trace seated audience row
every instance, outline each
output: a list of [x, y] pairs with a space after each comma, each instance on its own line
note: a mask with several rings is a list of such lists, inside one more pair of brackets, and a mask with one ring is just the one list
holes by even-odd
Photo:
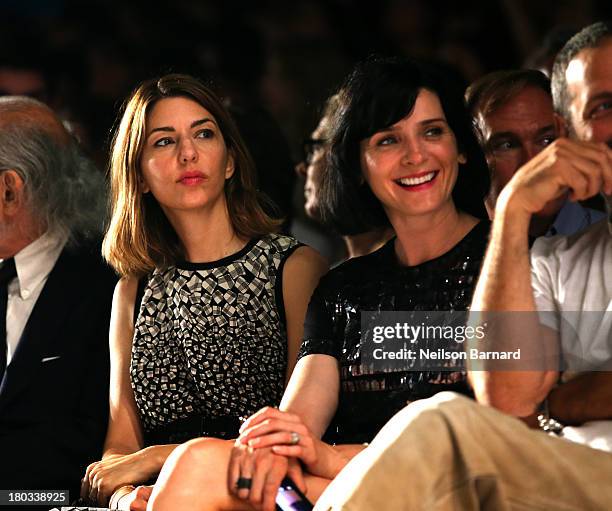
[[[569, 188], [571, 200], [587, 199], [602, 188], [607, 193], [612, 193], [612, 166], [609, 149], [590, 142], [590, 140], [609, 142], [609, 134], [601, 125], [603, 115], [596, 112], [593, 122], [600, 131], [594, 135], [589, 128], [581, 130], [575, 116], [567, 115], [569, 110], [557, 96], [557, 110], [564, 113], [574, 136], [588, 140], [587, 144], [561, 139], [546, 150], [543, 157], [526, 166], [509, 185], [498, 206], [500, 212], [481, 279], [480, 290], [473, 302], [473, 310], [515, 311], [536, 310], [527, 255], [528, 232], [531, 216], [542, 209], [549, 201], [565, 196]], [[419, 497], [413, 500], [416, 508], [427, 498], [440, 507], [474, 509], [489, 505], [497, 509], [506, 507], [509, 498], [519, 502], [534, 503], [530, 488], [546, 489], [536, 501], [540, 505], [550, 504], [562, 485], [560, 477], [554, 477], [559, 468], [554, 466], [525, 480], [522, 491], [516, 491], [511, 464], [500, 471], [499, 480], [493, 479], [494, 488], [510, 485], [512, 491], [495, 490], [475, 483], [490, 466], [479, 469], [479, 450], [472, 456], [463, 453], [470, 452], [470, 443], [484, 442], [488, 438], [495, 439], [497, 430], [486, 427], [492, 422], [483, 420], [482, 435], [465, 435], [465, 448], [453, 448], [454, 439], [472, 422], [458, 414], [462, 410], [469, 412], [475, 407], [475, 414], [484, 417], [489, 411], [452, 398], [459, 403], [454, 414], [452, 406], [440, 417], [430, 413], [432, 419], [426, 422], [427, 414], [419, 415], [432, 432], [436, 431], [434, 419], [447, 424], [448, 433], [441, 432], [441, 438], [450, 438], [439, 450], [440, 456], [423, 477], [422, 492], [416, 492], [404, 481], [411, 478], [403, 471], [400, 480], [387, 474], [394, 462], [402, 461], [401, 466], [411, 471], [427, 453], [412, 448], [420, 457], [401, 455], [420, 441], [415, 433], [425, 434], [424, 427], [417, 432], [406, 428], [411, 434], [407, 443], [389, 447], [388, 437], [394, 438], [397, 424], [391, 424], [380, 438], [380, 449], [365, 449], [351, 466], [363, 471], [363, 459], [368, 470], [359, 477], [349, 468], [339, 481], [329, 488], [319, 506], [325, 509], [327, 497], [331, 503], [338, 500], [344, 505], [343, 496], [361, 495], [362, 499], [349, 500], [346, 506], [359, 509], [384, 508], [389, 504], [388, 494], [403, 496], [411, 491]], [[308, 471], [324, 479], [334, 476], [352, 453], [347, 449], [335, 453], [316, 439], [321, 427], [312, 434], [308, 422], [312, 413], [291, 408], [291, 400], [285, 408], [295, 413], [266, 410], [248, 420], [230, 458], [228, 489], [234, 496], [248, 498], [253, 505], [273, 509], [273, 498], [281, 478], [287, 471], [303, 485], [298, 472], [274, 459], [266, 463], [257, 451], [271, 449], [275, 456], [284, 455], [290, 458], [299, 458]], [[223, 456], [222, 445], [199, 441], [187, 446], [176, 457], [175, 466], [168, 464], [162, 474], [163, 482], [152, 497], [153, 509], [166, 509], [177, 503], [190, 502], [193, 509], [221, 508], [235, 505], [226, 500], [227, 496], [220, 496], [219, 502], [211, 492], [198, 500], [198, 486], [202, 480], [210, 482], [207, 487], [217, 487], [220, 480], [213, 475], [212, 464], [207, 464], [206, 457]], [[472, 383], [479, 399], [518, 416], [526, 416], [534, 412], [538, 405], [552, 390], [560, 374], [556, 367], [543, 372], [472, 372]], [[589, 300], [596, 310], [607, 310], [611, 295], [598, 287], [599, 282], [605, 283], [606, 261], [601, 261], [597, 253], [610, 253], [606, 223], [598, 223], [581, 235], [574, 237], [568, 248], [563, 238], [539, 243], [533, 258], [544, 268], [552, 246], [557, 249], [554, 260], [566, 251], [570, 259], [576, 259], [568, 253], [578, 250], [583, 262], [577, 266], [585, 271], [600, 271], [595, 288], [590, 288]], [[608, 53], [605, 40], [609, 30], [599, 26], [571, 41], [567, 50], [561, 54], [557, 72], [563, 81], [571, 61], [582, 49], [594, 46], [596, 57], [585, 55], [577, 57], [595, 63], [589, 71], [605, 75], [609, 72], [602, 68]], [[603, 392], [592, 397], [591, 407], [576, 422], [609, 417], [609, 412], [597, 406], [608, 400], [609, 373], [595, 374], [590, 373], [558, 386], [568, 399], [564, 406], [571, 408], [586, 397], [575, 392], [588, 382], [587, 388], [603, 383]], [[538, 274], [537, 265], [533, 276], [535, 293], [541, 310], [568, 310], [577, 304], [571, 298], [566, 303], [565, 290], [555, 289], [557, 280], [550, 275], [551, 268]], [[543, 338], [543, 349], [553, 349], [561, 353], [565, 342], [557, 337], [563, 332], [539, 325], [537, 320], [527, 323], [527, 336], [523, 325], [515, 332], [511, 326], [505, 334], [514, 337], [511, 342], [529, 352], [533, 350], [533, 339]], [[563, 488], [564, 503], [583, 499], [580, 489], [596, 475], [595, 481], [601, 481], [602, 470], [576, 471], [571, 472], [572, 482]], [[608, 352], [609, 326], [604, 318], [598, 330], [604, 335], [593, 338], [592, 332], [581, 332], [581, 339], [591, 339], [587, 356], [595, 360], [600, 352]], [[566, 455], [584, 464], [589, 457], [598, 458], [600, 470], [611, 463], [609, 455], [599, 455], [588, 448], [571, 445], [570, 449], [562, 449], [554, 460]], [[464, 461], [473, 470], [452, 472], [447, 486], [457, 491], [436, 494], [440, 480], [435, 476], [436, 467], [454, 468], [453, 453], [458, 461]], [[361, 142], [361, 157], [363, 176], [373, 192], [389, 190], [371, 179], [367, 149], [376, 135]], [[383, 144], [401, 145], [401, 129], [392, 124], [383, 133]], [[545, 443], [538, 447], [526, 442], [526, 449], [540, 457], [542, 450], [550, 449], [547, 436], [537, 432], [534, 440]], [[495, 445], [485, 447], [486, 453], [501, 466], [505, 463]], [[595, 509], [604, 509], [608, 496], [589, 496]], [[307, 478], [307, 488], [315, 498], [322, 481]], [[311, 300], [311, 309], [326, 281], [340, 270], [342, 266], [327, 276]], [[579, 275], [575, 284], [567, 289], [576, 290], [588, 280], [584, 275]], [[541, 420], [545, 428], [551, 429], [555, 423], [545, 416]], [[510, 426], [504, 434], [521, 436], [526, 429], [514, 432]], [[334, 147], [332, 143], [329, 173], [334, 169]], [[398, 174], [389, 173], [390, 181], [400, 186]], [[393, 482], [383, 485], [388, 491], [381, 492], [380, 480], [386, 478]], [[604, 94], [594, 95], [592, 102], [602, 101]], [[585, 253], [581, 248], [585, 242], [592, 250]], [[486, 339], [501, 346], [500, 340], [493, 337]], [[394, 216], [386, 209], [387, 217], [393, 222]], [[394, 228], [401, 241], [401, 232], [394, 223]], [[572, 75], [574, 88], [581, 86]], [[358, 423], [360, 415], [355, 413], [352, 419]], [[349, 493], [341, 484], [348, 481]], [[435, 444], [436, 438], [431, 434], [427, 437]], [[402, 500], [397, 499], [396, 507], [402, 507]], [[413, 115], [419, 111], [418, 98]], [[391, 462], [386, 462], [384, 454], [391, 456]], [[564, 271], [576, 270], [573, 264]], [[599, 30], [599, 39], [591, 36]], [[586, 81], [595, 79], [588, 73]], [[572, 95], [580, 96], [577, 91], [571, 90]], [[605, 427], [602, 435], [605, 440], [607, 433]], [[604, 41], [602, 50], [597, 44]], [[454, 419], [444, 420], [450, 414]]]
[[[241, 441], [237, 443], [202, 439], [188, 443], [173, 453], [165, 466], [151, 498], [154, 508], [190, 507], [198, 509], [242, 507], [237, 499], [246, 499], [253, 505], [274, 510], [274, 500], [282, 479], [289, 474], [313, 502], [345, 463], [368, 443], [389, 418], [408, 402], [424, 398], [446, 389], [470, 394], [464, 372], [372, 371], [364, 359], [361, 338], [361, 313], [374, 310], [465, 310], [469, 304], [486, 245], [489, 227], [482, 201], [488, 188], [488, 173], [463, 105], [461, 91], [449, 90], [441, 74], [402, 59], [371, 59], [358, 66], [342, 87], [339, 97], [340, 105], [332, 124], [330, 160], [321, 189], [323, 217], [357, 233], [383, 228], [390, 223], [397, 236], [374, 253], [344, 262], [323, 278], [310, 301], [299, 359], [279, 410], [269, 408], [244, 423]], [[274, 441], [291, 444], [287, 449], [256, 439], [274, 427]], [[309, 450], [304, 459], [304, 474], [295, 456], [284, 456], [296, 448]]]
[[[612, 23], [595, 23], [575, 35], [558, 55], [553, 71], [553, 93], [555, 110], [567, 124], [570, 138], [557, 140], [515, 174], [497, 202], [490, 244], [472, 305], [472, 311], [553, 311], [555, 322], [541, 325], [535, 316], [522, 316], [524, 321], [505, 321], [503, 331], [486, 339], [499, 347], [509, 335], [514, 346], [541, 358], [562, 356], [577, 332], [585, 359], [594, 371], [568, 375], [560, 384], [561, 373], [552, 365], [537, 371], [472, 371], [470, 376], [477, 400], [485, 406], [448, 393], [408, 406], [385, 426], [373, 443], [345, 468], [320, 499], [315, 509], [465, 509], [469, 510], [552, 509], [607, 510], [612, 499], [612, 374], [610, 370], [612, 238], [608, 221], [598, 222], [579, 234], [537, 240], [529, 261], [528, 240], [529, 220], [549, 202], [568, 193], [570, 200], [584, 200], [600, 192], [612, 196]], [[549, 434], [529, 429], [514, 417], [525, 417], [537, 410], [544, 403], [539, 420]], [[569, 329], [563, 324], [574, 318], [581, 320]]]
[[[327, 440], [345, 445], [329, 451], [336, 472], [322, 472], [314, 466], [309, 474], [309, 495], [314, 499], [341, 466], [341, 460], [350, 459], [407, 400], [416, 400], [450, 388], [469, 394], [464, 373], [422, 373], [370, 374], [360, 355], [360, 312], [369, 310], [466, 309], [486, 246], [488, 227], [482, 202], [488, 187], [486, 168], [462, 104], [460, 91], [448, 91], [441, 76], [401, 59], [376, 59], [365, 63], [352, 74], [339, 98], [338, 118], [333, 119], [330, 154], [332, 161], [322, 188], [324, 215], [340, 225], [350, 225], [350, 232], [361, 233], [392, 225], [398, 237], [370, 256], [355, 259], [333, 270], [320, 285], [310, 304], [299, 361], [281, 407], [300, 419], [303, 441], [320, 439], [336, 415]], [[157, 473], [176, 441], [138, 451], [143, 445], [138, 429], [129, 444], [123, 439], [128, 423], [130, 401], [138, 404], [141, 418], [187, 400], [200, 418], [214, 402], [214, 395], [186, 400], [184, 395], [205, 357], [193, 360], [181, 376], [179, 363], [166, 370], [178, 376], [167, 406], [147, 374], [158, 375], [171, 388], [173, 381], [160, 367], [201, 346], [190, 338], [193, 330], [206, 332], [211, 325], [196, 326], [206, 311], [201, 304], [194, 313], [195, 327], [188, 322], [188, 314], [179, 304], [196, 302], [195, 297], [181, 298], [175, 290], [192, 282], [196, 297], [201, 300], [201, 270], [192, 260], [186, 270], [198, 271], [196, 275], [183, 275], [161, 263], [165, 280], [154, 271], [145, 290], [136, 325], [131, 357], [133, 394], [128, 402], [117, 397], [117, 410], [112, 409], [104, 459], [88, 468], [82, 493], [103, 503], [120, 484], [145, 482]], [[194, 143], [178, 138], [185, 132], [197, 141], [201, 128], [199, 119], [219, 117], [206, 111], [186, 116], [180, 126], [176, 115], [156, 116], [166, 101], [171, 112], [181, 111], [175, 103], [187, 103], [184, 90], [166, 93], [145, 115], [144, 147], [139, 164], [144, 184], [159, 201], [169, 201], [160, 185], [158, 193], [151, 184], [164, 167], [154, 165], [159, 145], [170, 155], [160, 155], [159, 162], [184, 171], [206, 159], [206, 145], [193, 161], [183, 151]], [[187, 469], [192, 479], [208, 478], [207, 486], [221, 491], [197, 492], [187, 497], [196, 506], [198, 498], [228, 506], [236, 505], [224, 484], [231, 451], [233, 468], [251, 463], [251, 451], [238, 446], [232, 451], [233, 442], [203, 438], [176, 452], [165, 465], [180, 493], [191, 485], [181, 467], [182, 452], [189, 449], [201, 456], [200, 470]], [[287, 459], [268, 450], [264, 453], [271, 459], [276, 487], [268, 483], [265, 498], [272, 506], [278, 485], [288, 469]], [[250, 475], [230, 468], [237, 481], [230, 483], [240, 498], [247, 495], [252, 502], [260, 501], [262, 485], [255, 481], [251, 488], [240, 488]], [[160, 202], [164, 212], [178, 232], [181, 214], [171, 209], [204, 209], [200, 201], [184, 199], [185, 205]], [[127, 324], [120, 336], [132, 342], [135, 284], [127, 311], [121, 313]], [[137, 91], [126, 108], [122, 125], [133, 126], [133, 105], [145, 93]], [[113, 161], [125, 162], [121, 126], [115, 142]], [[226, 350], [245, 334], [233, 331], [219, 342]], [[172, 316], [174, 310], [177, 317], [175, 330], [156, 324], [159, 317]], [[190, 435], [229, 438], [238, 431], [222, 434], [210, 428]], [[166, 497], [175, 507], [183, 505], [171, 491], [172, 481], [161, 480], [169, 489]], [[111, 219], [106, 250], [119, 239]], [[183, 426], [189, 418], [184, 410], [176, 409], [174, 420]], [[113, 181], [130, 174], [120, 166], [113, 166]], [[224, 388], [218, 378], [214, 386], [222, 396], [239, 389]], [[140, 341], [139, 322], [143, 321], [149, 341]], [[301, 481], [298, 464], [293, 461], [291, 475]], [[121, 187], [116, 184], [114, 204], [121, 204]], [[250, 393], [257, 394], [264, 379], [250, 385]], [[166, 189], [179, 180], [173, 175], [164, 182]], [[250, 409], [231, 410], [235, 420]], [[125, 356], [114, 367], [126, 367], [129, 359]], [[360, 106], [366, 102], [377, 106], [366, 112]], [[159, 305], [160, 295], [171, 304], [165, 308]], [[220, 414], [214, 408], [208, 413], [217, 421]], [[119, 488], [117, 499], [132, 488]], [[154, 366], [138, 368], [141, 359]], [[201, 193], [202, 186], [193, 186], [192, 194]], [[137, 273], [132, 267], [121, 272], [127, 275]], [[132, 491], [129, 499], [137, 500], [139, 491]], [[143, 399], [140, 388], [147, 390], [149, 399]], [[148, 299], [154, 315], [148, 318]], [[174, 356], [164, 343], [178, 351]], [[151, 287], [156, 277], [163, 282]], [[137, 246], [132, 238], [127, 246]], [[114, 351], [128, 353], [126, 347]], [[121, 213], [116, 207], [113, 219]], [[173, 423], [171, 433], [178, 433]]]
[[[121, 509], [273, 509], [281, 481], [288, 476], [319, 509], [429, 508], [442, 509], [510, 509], [513, 502], [532, 510], [555, 505], [604, 509], [612, 494], [604, 477], [612, 467], [612, 449], [609, 321], [612, 241], [604, 214], [578, 204], [600, 193], [612, 196], [612, 27], [600, 22], [575, 35], [557, 56], [552, 82], [537, 71], [496, 72], [477, 81], [463, 94], [438, 68], [402, 58], [371, 57], [358, 65], [330, 100], [313, 137], [318, 144], [307, 164], [309, 214], [345, 237], [350, 258], [322, 277], [327, 265], [318, 253], [290, 236], [276, 234], [282, 222], [267, 215], [256, 187], [254, 165], [232, 118], [214, 92], [193, 77], [173, 74], [141, 83], [125, 104], [113, 142], [110, 169], [110, 215], [102, 247], [103, 256], [120, 277], [111, 304], [112, 272], [96, 255], [102, 199], [99, 178], [55, 115], [38, 101], [17, 97], [0, 99], [0, 225], [3, 235], [0, 241], [0, 334], [0, 443], [17, 464], [4, 467], [1, 479], [14, 488], [67, 488], [89, 502]], [[508, 372], [451, 361], [441, 370], [413, 369], [409, 363], [371, 366], [362, 318], [369, 311], [470, 311], [474, 320], [491, 327], [484, 340], [489, 350], [511, 349], [555, 363], [528, 372], [519, 360]], [[589, 371], [572, 374], [556, 362], [569, 359], [570, 332]], [[527, 428], [527, 422], [589, 446], [566, 442]], [[602, 311], [588, 321], [575, 311]], [[435, 339], [418, 346], [435, 351]], [[508, 312], [502, 320], [490, 313]]]

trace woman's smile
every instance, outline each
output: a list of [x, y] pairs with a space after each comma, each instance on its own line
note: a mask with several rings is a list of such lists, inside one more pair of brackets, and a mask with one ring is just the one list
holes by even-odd
[[411, 112], [398, 122], [377, 132], [361, 143], [361, 156], [363, 176], [375, 195], [381, 202], [388, 216], [396, 213], [402, 216], [418, 216], [438, 212], [452, 206], [452, 191], [457, 178], [459, 154], [454, 134], [449, 126], [437, 95], [426, 89], [421, 89]]
[[402, 189], [413, 192], [425, 190], [432, 186], [437, 176], [439, 171], [436, 170], [424, 172], [407, 177], [403, 177], [395, 181]]

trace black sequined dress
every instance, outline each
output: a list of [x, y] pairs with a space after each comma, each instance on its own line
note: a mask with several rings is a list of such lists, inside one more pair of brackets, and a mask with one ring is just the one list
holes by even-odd
[[336, 268], [323, 278], [312, 297], [306, 318], [304, 338], [298, 358], [313, 354], [328, 354], [338, 359], [340, 366], [340, 396], [336, 414], [324, 438], [332, 443], [358, 443], [370, 441], [385, 423], [409, 402], [431, 396], [443, 390], [451, 390], [470, 395], [464, 372], [410, 372], [406, 371], [373, 373], [361, 363], [361, 311], [464, 311], [468, 309], [486, 248], [490, 223], [482, 221], [473, 228], [453, 249], [437, 258], [413, 267], [399, 265], [394, 248], [394, 239], [372, 254], [347, 261]]

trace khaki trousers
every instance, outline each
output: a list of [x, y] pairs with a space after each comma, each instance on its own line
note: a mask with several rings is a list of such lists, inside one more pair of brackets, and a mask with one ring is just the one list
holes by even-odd
[[409, 510], [440, 511], [489, 510], [493, 511], [526, 510], [567, 511], [612, 510], [612, 454], [550, 436], [538, 430], [531, 430], [519, 420], [455, 394], [444, 391], [432, 398], [411, 404], [392, 418], [369, 446], [351, 461], [329, 486], [318, 501], [315, 510]]

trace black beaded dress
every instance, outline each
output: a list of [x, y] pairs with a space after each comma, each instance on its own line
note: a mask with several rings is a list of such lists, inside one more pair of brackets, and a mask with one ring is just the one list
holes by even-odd
[[323, 278], [312, 297], [306, 318], [303, 341], [298, 358], [313, 354], [326, 354], [338, 359], [340, 367], [340, 392], [337, 412], [324, 438], [330, 443], [358, 443], [370, 441], [387, 421], [409, 402], [429, 397], [441, 391], [448, 390], [470, 395], [465, 372], [417, 372], [401, 371], [373, 372], [361, 361], [361, 311], [464, 311], [468, 309], [486, 248], [490, 224], [482, 220], [451, 250], [439, 257], [416, 266], [408, 267], [400, 265], [395, 254], [393, 239], [376, 252], [363, 257], [351, 259], [334, 269]]
[[178, 443], [197, 436], [236, 437], [241, 417], [247, 417], [264, 406], [278, 405], [283, 393], [287, 360], [287, 340], [282, 293], [282, 273], [284, 262], [299, 244], [294, 238], [272, 234], [249, 242], [241, 251], [217, 261], [205, 263], [182, 263], [152, 272], [146, 284], [135, 326], [130, 373], [135, 399], [145, 434], [145, 445]]

